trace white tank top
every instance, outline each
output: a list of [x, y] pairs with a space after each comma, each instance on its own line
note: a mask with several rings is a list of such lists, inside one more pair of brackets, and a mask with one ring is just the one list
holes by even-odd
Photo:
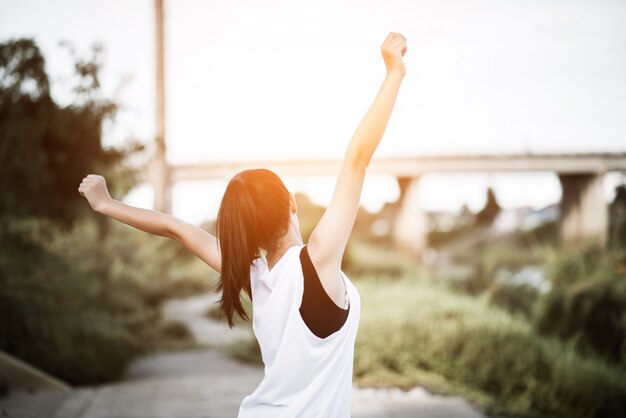
[[265, 257], [257, 258], [252, 264], [250, 274], [253, 308], [253, 331], [259, 343], [265, 369], [264, 378], [255, 391], [243, 399], [238, 413], [238, 418], [291, 417], [350, 417], [354, 346], [360, 315], [360, 297], [357, 290], [345, 274], [341, 272], [346, 284], [349, 300], [349, 311], [346, 321], [340, 329], [323, 339], [312, 333], [302, 319], [299, 310], [302, 300], [304, 280], [299, 255], [304, 245], [298, 245], [289, 248], [283, 256], [270, 271]]

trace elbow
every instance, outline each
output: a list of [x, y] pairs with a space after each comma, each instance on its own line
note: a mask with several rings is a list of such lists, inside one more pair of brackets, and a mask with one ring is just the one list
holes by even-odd
[[163, 226], [163, 227], [157, 234], [174, 240], [178, 242], [182, 242], [182, 235], [179, 228], [174, 222], [170, 222]]
[[345, 164], [357, 170], [365, 170], [369, 165], [373, 154], [360, 150], [351, 150], [349, 149], [346, 154], [345, 159]]

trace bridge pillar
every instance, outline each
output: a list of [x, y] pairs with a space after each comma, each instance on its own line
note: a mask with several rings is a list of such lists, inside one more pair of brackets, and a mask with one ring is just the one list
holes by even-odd
[[412, 256], [419, 256], [426, 247], [427, 243], [427, 219], [419, 204], [418, 192], [419, 186], [419, 177], [399, 177], [398, 181], [400, 188], [400, 197], [398, 202], [399, 206], [394, 219], [392, 234], [394, 243], [396, 248]]
[[562, 197], [560, 205], [561, 214], [560, 225], [560, 239], [562, 244], [568, 246], [576, 246], [590, 242], [598, 244], [603, 247], [607, 245], [608, 223], [608, 208], [604, 199], [603, 188], [603, 173], [591, 173], [589, 174], [559, 174], [559, 179], [562, 186]]

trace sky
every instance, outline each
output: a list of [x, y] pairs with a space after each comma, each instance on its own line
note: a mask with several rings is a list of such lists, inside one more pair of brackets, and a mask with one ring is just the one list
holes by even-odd
[[[626, 152], [626, 2], [602, 0], [473, 0], [406, 0], [230, 1], [166, 0], [166, 138], [170, 163], [224, 161], [245, 159], [340, 158], [352, 134], [374, 97], [385, 75], [379, 47], [389, 31], [400, 32], [407, 38], [406, 75], [377, 156], [461, 154]], [[62, 102], [71, 100], [63, 86], [71, 72], [69, 55], [57, 46], [59, 41], [68, 40], [84, 55], [95, 41], [104, 45], [102, 80], [105, 92], [124, 106], [114, 125], [106, 127], [106, 144], [117, 145], [131, 137], [150, 143], [154, 132], [154, 13], [152, 0], [69, 0], [52, 2], [43, 0], [1, 0], [0, 5], [0, 42], [13, 37], [34, 36], [46, 56], [48, 70], [53, 76], [53, 95]], [[429, 174], [420, 181], [421, 204], [428, 210], [455, 210], [465, 203], [477, 211], [483, 204], [487, 185], [494, 187], [499, 200], [504, 207], [527, 205], [539, 207], [559, 201], [561, 188], [554, 173], [508, 174]], [[173, 213], [195, 222], [215, 214], [227, 180], [176, 184], [173, 190]], [[390, 176], [368, 176], [363, 193], [362, 204], [371, 211], [398, 197], [398, 186]], [[334, 185], [334, 178], [284, 178], [289, 189], [306, 192], [319, 204], [328, 204]], [[151, 188], [144, 184], [125, 198], [134, 205], [150, 207]], [[606, 199], [623, 176], [611, 175], [605, 179]]]

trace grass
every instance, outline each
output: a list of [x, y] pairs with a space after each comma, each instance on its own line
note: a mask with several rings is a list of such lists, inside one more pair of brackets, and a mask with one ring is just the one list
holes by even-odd
[[485, 297], [477, 298], [454, 293], [428, 279], [413, 277], [390, 282], [377, 279], [360, 279], [358, 287], [363, 302], [360, 326], [356, 344], [354, 369], [356, 382], [363, 385], [424, 386], [435, 392], [461, 395], [483, 406], [491, 413], [530, 416], [565, 416], [569, 417], [620, 416], [626, 411], [626, 375], [615, 370], [599, 359], [582, 357], [571, 347], [555, 340], [541, 337], [535, 334], [530, 324], [521, 318], [489, 305]]

